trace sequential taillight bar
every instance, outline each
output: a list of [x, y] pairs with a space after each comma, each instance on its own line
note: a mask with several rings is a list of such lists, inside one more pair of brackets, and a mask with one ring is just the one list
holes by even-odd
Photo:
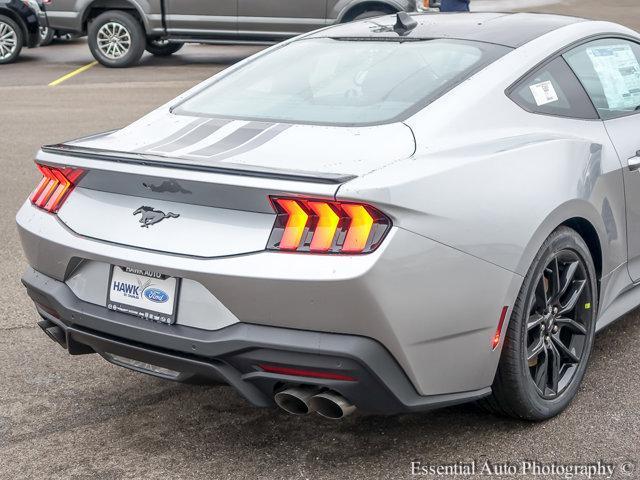
[[65, 168], [58, 168], [44, 165], [36, 164], [43, 177], [36, 188], [30, 196], [30, 200], [33, 205], [52, 213], [56, 213], [72, 191], [85, 172], [83, 169], [67, 167]]
[[271, 201], [277, 214], [276, 220], [267, 246], [269, 250], [330, 254], [362, 254], [374, 251], [382, 242], [391, 227], [391, 220], [377, 209], [369, 205], [351, 202], [343, 202], [304, 198], [271, 197]]

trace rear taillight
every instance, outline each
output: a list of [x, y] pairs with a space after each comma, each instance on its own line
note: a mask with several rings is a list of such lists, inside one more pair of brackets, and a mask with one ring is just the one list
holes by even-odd
[[43, 175], [42, 179], [31, 195], [30, 198], [32, 204], [51, 213], [56, 213], [62, 205], [77, 183], [84, 173], [84, 170], [77, 168], [59, 168], [42, 165], [37, 164], [37, 167]]
[[391, 226], [391, 220], [378, 210], [368, 205], [358, 203], [329, 201], [316, 199], [270, 197], [277, 216], [267, 247], [271, 250], [336, 254], [360, 254], [372, 252], [380, 245]]

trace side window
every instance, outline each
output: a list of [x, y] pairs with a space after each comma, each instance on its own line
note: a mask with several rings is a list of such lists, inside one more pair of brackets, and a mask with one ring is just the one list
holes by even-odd
[[511, 90], [510, 98], [520, 106], [529, 112], [550, 115], [582, 119], [597, 119], [598, 115], [582, 86], [563, 58], [558, 57], [521, 81]]
[[640, 46], [633, 42], [621, 39], [605, 39], [591, 42], [581, 46], [565, 54], [565, 58], [584, 86], [603, 119], [608, 119], [631, 114], [640, 110]]

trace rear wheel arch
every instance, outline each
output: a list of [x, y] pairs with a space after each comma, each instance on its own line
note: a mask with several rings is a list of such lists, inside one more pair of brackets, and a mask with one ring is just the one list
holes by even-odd
[[558, 226], [565, 226], [577, 232], [585, 242], [590, 252], [598, 278], [602, 277], [603, 269], [603, 256], [600, 238], [596, 229], [590, 221], [581, 217], [574, 217], [567, 220]]
[[340, 14], [338, 18], [338, 22], [341, 23], [352, 21], [359, 15], [367, 11], [373, 10], [378, 11], [385, 12], [390, 14], [398, 12], [401, 9], [389, 2], [381, 1], [359, 1], [361, 2], [352, 3], [345, 8]]
[[[566, 226], [576, 231], [582, 238], [589, 248], [599, 278], [607, 273], [611, 266], [608, 256], [601, 246], [606, 245], [608, 233], [601, 215], [593, 205], [586, 201], [575, 199], [562, 204], [548, 215], [539, 225], [526, 246], [516, 270], [520, 274], [526, 273], [537, 253], [548, 237], [559, 227]], [[617, 235], [624, 235], [625, 225], [616, 225]]]
[[117, 10], [124, 11], [130, 14], [143, 26], [145, 31], [148, 32], [148, 25], [145, 13], [137, 2], [126, 0], [95, 0], [86, 7], [82, 19], [82, 25], [83, 33], [87, 34], [88, 28], [88, 24], [94, 19], [102, 13], [111, 10]]

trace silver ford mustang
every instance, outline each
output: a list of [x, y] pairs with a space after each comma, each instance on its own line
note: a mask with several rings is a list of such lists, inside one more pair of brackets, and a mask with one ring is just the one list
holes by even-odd
[[29, 265], [22, 280], [41, 318], [40, 327], [72, 355], [96, 352], [115, 364], [170, 380], [228, 383], [256, 407], [279, 406], [291, 413], [340, 418], [356, 410], [380, 414], [416, 411], [477, 400], [494, 412], [531, 420], [547, 419], [563, 410], [576, 394], [587, 367], [596, 332], [640, 304], [640, 172], [640, 36], [618, 25], [559, 16], [528, 14], [401, 14], [318, 30], [270, 48], [217, 75], [123, 129], [41, 148], [35, 162], [43, 177], [16, 217]]

